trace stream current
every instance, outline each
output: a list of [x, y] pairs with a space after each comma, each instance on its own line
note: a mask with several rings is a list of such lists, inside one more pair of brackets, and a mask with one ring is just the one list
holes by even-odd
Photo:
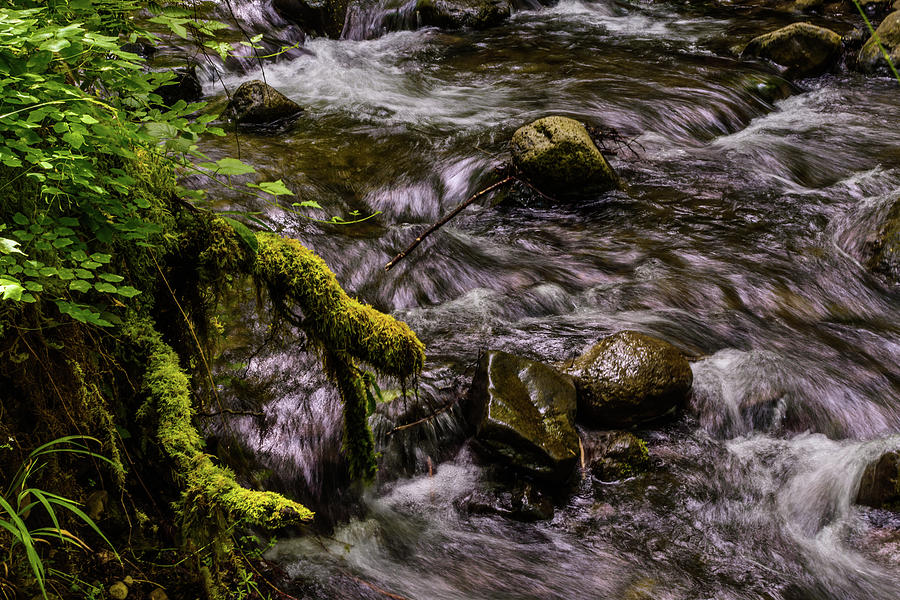
[[[329, 534], [281, 540], [268, 554], [295, 580], [292, 593], [302, 598], [385, 598], [384, 592], [411, 599], [895, 600], [900, 597], [900, 516], [852, 504], [864, 466], [883, 451], [900, 447], [900, 293], [860, 265], [862, 243], [900, 190], [900, 104], [895, 81], [844, 73], [788, 83], [763, 64], [737, 61], [729, 50], [792, 19], [783, 15], [672, 4], [562, 1], [554, 7], [516, 13], [507, 23], [487, 31], [400, 30], [366, 40], [308, 39], [301, 52], [265, 68], [265, 80], [306, 109], [295, 127], [273, 136], [242, 135], [240, 154], [268, 179], [283, 179], [304, 200], [317, 200], [331, 214], [382, 212], [359, 226], [333, 227], [270, 211], [270, 225], [298, 238], [323, 257], [349, 292], [410, 324], [427, 346], [428, 360], [417, 397], [381, 406], [372, 421], [382, 456], [378, 485], [358, 495], [341, 475], [339, 402], [303, 349], [272, 343], [245, 371], [274, 389], [264, 428], [253, 418], [240, 423], [248, 444], [273, 468], [278, 485], [302, 497], [328, 524]], [[491, 477], [464, 440], [457, 406], [481, 351], [497, 348], [547, 362], [571, 359], [602, 337], [623, 329], [642, 331], [672, 342], [691, 357], [695, 383], [691, 406], [673, 423], [637, 433], [648, 441], [653, 470], [620, 483], [585, 479], [558, 497], [553, 519], [530, 523], [464, 512], [459, 500]], [[473, 204], [387, 274], [381, 267], [424, 228], [469, 195], [493, 182], [515, 128], [552, 113], [615, 129], [632, 142], [610, 159], [629, 187], [572, 204], [533, 198], [494, 206]], [[395, 436], [385, 432], [449, 404], [439, 416]], [[235, 153], [228, 140], [206, 143], [209, 154]], [[252, 71], [225, 75], [229, 88], [261, 74]], [[822, 21], [844, 34], [854, 19]], [[358, 507], [344, 515], [335, 507], [345, 502]], [[258, 1], [237, 8], [259, 11]]]

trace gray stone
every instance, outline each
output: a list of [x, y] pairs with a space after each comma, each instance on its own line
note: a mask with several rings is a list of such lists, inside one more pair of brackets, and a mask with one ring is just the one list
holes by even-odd
[[596, 190], [607, 190], [619, 187], [620, 181], [591, 138], [584, 125], [576, 120], [560, 116], [551, 116], [540, 119], [518, 129], [511, 138], [510, 147], [514, 166], [530, 182], [544, 193], [550, 195], [565, 195]]
[[744, 58], [756, 57], [768, 60], [784, 67], [791, 76], [807, 76], [820, 74], [832, 66], [841, 53], [841, 36], [828, 29], [807, 23], [795, 23], [772, 32], [756, 37], [747, 45], [742, 54]]
[[875, 36], [871, 36], [861, 49], [857, 59], [857, 68], [865, 73], [891, 74], [889, 66], [875, 40], [876, 35], [889, 56], [895, 67], [900, 68], [900, 9], [888, 15], [875, 31]]
[[116, 600], [124, 600], [128, 595], [128, 588], [125, 583], [121, 581], [117, 581], [110, 586], [108, 590], [110, 597]]
[[298, 115], [302, 110], [299, 105], [262, 81], [256, 80], [242, 83], [233, 94], [227, 110], [238, 123], [262, 125], [289, 119]]
[[858, 504], [879, 508], [900, 509], [900, 452], [895, 451], [883, 454], [875, 461], [868, 465], [863, 474], [856, 500]]
[[613, 481], [632, 477], [648, 470], [650, 462], [647, 446], [641, 439], [629, 432], [615, 431], [594, 434], [585, 441], [585, 448], [586, 458], [590, 465], [592, 475], [603, 481]]
[[475, 427], [478, 446], [492, 456], [498, 458], [518, 471], [537, 478], [558, 481], [565, 480], [571, 475], [579, 455], [579, 442], [574, 426], [576, 406], [576, 393], [571, 378], [544, 364], [532, 361], [503, 352], [491, 351], [483, 357], [474, 379], [469, 399], [469, 418]]
[[475, 29], [484, 29], [498, 25], [510, 17], [511, 11], [509, 3], [505, 0], [418, 0], [415, 8], [419, 23], [424, 26], [431, 26], [445, 28], [454, 28], [469, 27]]
[[885, 217], [881, 222], [877, 230], [867, 238], [863, 248], [865, 263], [869, 269], [885, 278], [889, 282], [895, 284], [900, 283], [900, 198], [896, 198], [893, 202]]
[[587, 352], [570, 363], [566, 371], [575, 378], [578, 395], [578, 418], [589, 424], [605, 428], [629, 427], [664, 417], [685, 402], [692, 385], [693, 377], [690, 365], [680, 351], [669, 343], [635, 331], [623, 331], [601, 340]]

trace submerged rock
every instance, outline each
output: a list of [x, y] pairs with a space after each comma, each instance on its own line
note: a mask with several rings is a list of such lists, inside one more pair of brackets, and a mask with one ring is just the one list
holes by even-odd
[[484, 29], [498, 25], [510, 17], [511, 8], [507, 0], [417, 0], [415, 8], [419, 24], [423, 26], [431, 26], [445, 28], [454, 28], [469, 27], [475, 29]]
[[606, 428], [630, 427], [660, 418], [672, 412], [685, 401], [691, 388], [693, 377], [689, 363], [679, 350], [667, 342], [635, 331], [623, 331], [603, 339], [568, 366], [568, 373], [574, 376], [578, 394], [578, 418], [586, 423]]
[[554, 511], [553, 503], [538, 489], [527, 483], [521, 483], [508, 490], [477, 490], [466, 496], [456, 503], [459, 508], [469, 514], [493, 514], [520, 521], [530, 522], [540, 520], [547, 520], [553, 517]]
[[875, 35], [869, 38], [860, 51], [857, 60], [857, 68], [863, 72], [870, 73], [890, 74], [889, 66], [877, 44], [875, 37], [877, 36], [884, 48], [888, 53], [895, 67], [900, 67], [900, 10], [890, 13], [875, 31]]
[[900, 509], [900, 452], [895, 451], [883, 454], [878, 460], [870, 464], [864, 472], [860, 485], [856, 500], [858, 504], [879, 508]]
[[469, 400], [470, 421], [475, 427], [478, 446], [492, 456], [498, 458], [519, 471], [537, 478], [562, 481], [571, 475], [579, 454], [579, 442], [574, 426], [576, 407], [576, 393], [571, 378], [542, 363], [532, 361], [503, 352], [491, 351], [483, 357], [473, 382]]
[[756, 37], [747, 45], [742, 54], [744, 58], [753, 57], [766, 59], [784, 67], [790, 76], [806, 76], [820, 74], [829, 68], [839, 56], [842, 47], [840, 35], [828, 29], [807, 23], [795, 23], [772, 32]]
[[623, 479], [637, 475], [647, 470], [650, 465], [649, 453], [646, 444], [638, 437], [628, 432], [606, 432], [599, 434], [589, 442], [590, 448], [586, 448], [586, 452], [589, 456], [590, 469], [593, 476], [603, 481], [611, 481]]
[[518, 129], [514, 134], [510, 143], [513, 164], [531, 183], [548, 195], [567, 194], [595, 190], [609, 190], [619, 186], [619, 179], [594, 143], [584, 125], [576, 120], [559, 116], [553, 116], [540, 119]]
[[302, 111], [300, 106], [264, 82], [257, 80], [242, 83], [233, 94], [227, 110], [239, 124], [248, 124], [263, 125], [286, 120], [296, 116]]
[[892, 283], [896, 284], [900, 283], [900, 198], [896, 198], [893, 203], [885, 218], [877, 230], [867, 239], [863, 249], [866, 266], [874, 272], [884, 277]]

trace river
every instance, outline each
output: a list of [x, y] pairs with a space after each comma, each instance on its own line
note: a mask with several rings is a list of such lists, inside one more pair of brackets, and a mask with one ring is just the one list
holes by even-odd
[[[266, 384], [274, 395], [263, 420], [246, 418], [238, 425], [251, 446], [275, 472], [273, 481], [307, 501], [322, 516], [323, 532], [279, 541], [269, 554], [292, 578], [291, 593], [301, 598], [513, 599], [734, 600], [893, 600], [900, 597], [900, 515], [853, 505], [863, 467], [883, 451], [900, 446], [900, 291], [860, 265], [863, 241], [900, 189], [900, 105], [896, 81], [844, 72], [788, 83], [763, 63], [738, 61], [733, 51], [756, 35], [798, 18], [782, 12], [705, 4], [562, 0], [557, 6], [517, 12], [502, 25], [485, 31], [398, 30], [370, 39], [308, 39], [300, 52], [265, 66], [265, 79], [306, 110], [294, 127], [274, 135], [243, 134], [239, 153], [268, 179], [283, 179], [297, 194], [326, 208], [311, 216], [381, 213], [360, 225], [335, 227], [270, 209], [263, 216], [271, 226], [300, 239], [324, 258], [349, 292], [409, 323], [427, 345], [428, 361], [416, 397], [381, 406], [372, 421], [382, 456], [377, 486], [359, 491], [341, 473], [339, 403], [310, 358], [287, 340], [271, 341], [242, 373]], [[624, 329], [640, 330], [671, 342], [691, 357], [695, 381], [691, 406], [675, 422], [639, 433], [649, 444], [652, 472], [617, 483], [585, 478], [558, 495], [553, 519], [529, 523], [466, 512], [461, 501], [471, 490], [490, 485], [491, 471], [466, 444], [455, 401], [463, 395], [480, 352], [495, 348], [551, 363], [574, 357], [603, 336]], [[381, 267], [428, 225], [472, 193], [494, 182], [515, 128], [554, 113], [615, 130], [630, 143], [609, 158], [628, 188], [571, 203], [528, 197], [471, 206], [387, 274]], [[449, 405], [438, 417], [389, 437], [391, 428]], [[855, 20], [850, 15], [817, 20], [844, 34]], [[235, 152], [233, 137], [204, 144], [213, 155]], [[224, 75], [230, 88], [261, 75], [252, 69]], [[250, 325], [247, 348], [265, 338], [264, 329]], [[258, 20], [259, 2], [242, 6]], [[218, 82], [208, 81], [207, 93], [220, 94]]]

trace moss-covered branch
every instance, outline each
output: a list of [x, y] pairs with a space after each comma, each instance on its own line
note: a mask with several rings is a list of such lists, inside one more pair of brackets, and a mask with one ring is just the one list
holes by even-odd
[[185, 497], [203, 504], [205, 508], [221, 511], [233, 520], [243, 520], [250, 524], [268, 528], [275, 528], [310, 520], [314, 514], [303, 506], [276, 493], [248, 490], [237, 484], [231, 471], [215, 465], [210, 456], [202, 451], [201, 438], [192, 423], [194, 411], [192, 406], [189, 379], [179, 363], [177, 354], [163, 341], [149, 319], [134, 317], [123, 328], [124, 335], [140, 349], [148, 362], [143, 384], [148, 399], [142, 410], [154, 409], [158, 418], [157, 438], [164, 451], [172, 458], [185, 489]]
[[419, 372], [424, 364], [424, 346], [407, 325], [349, 297], [339, 285], [335, 276], [322, 259], [295, 240], [268, 233], [258, 233], [257, 237], [259, 244], [253, 270], [255, 277], [265, 284], [274, 301], [297, 305], [303, 314], [303, 328], [311, 338], [329, 350], [344, 353], [371, 365], [381, 373], [402, 378], [409, 377]]
[[337, 385], [344, 405], [343, 416], [343, 449], [348, 459], [351, 478], [367, 481], [373, 479], [377, 467], [374, 451], [374, 441], [372, 433], [368, 426], [366, 404], [365, 385], [350, 357], [343, 353], [326, 350], [324, 354], [324, 364], [326, 372]]

